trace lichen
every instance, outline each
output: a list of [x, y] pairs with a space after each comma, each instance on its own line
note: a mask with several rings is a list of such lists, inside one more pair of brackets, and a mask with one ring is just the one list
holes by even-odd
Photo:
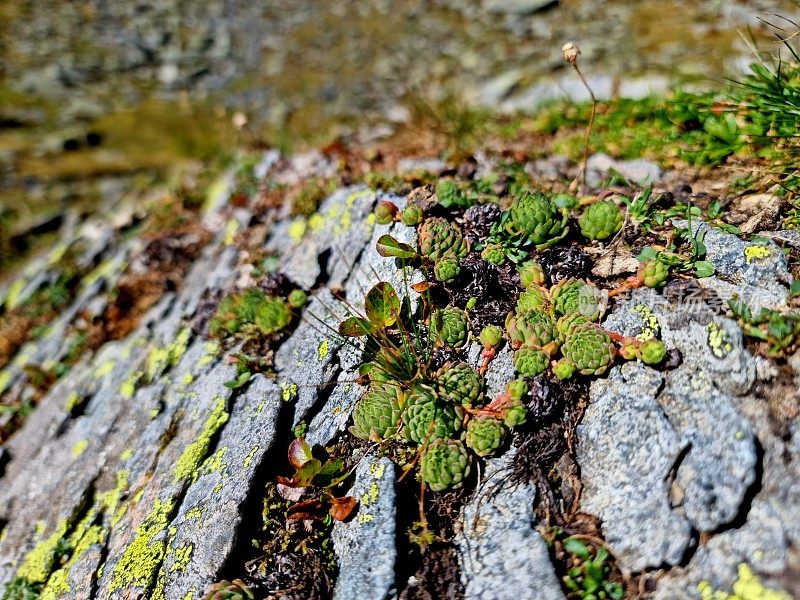
[[19, 279], [13, 282], [9, 288], [5, 298], [5, 306], [8, 311], [12, 310], [20, 303], [20, 295], [26, 285], [24, 279]]
[[200, 505], [197, 505], [186, 511], [186, 519], [193, 520], [200, 519], [206, 510], [206, 508]]
[[140, 371], [133, 371], [127, 375], [125, 379], [120, 386], [119, 393], [125, 398], [130, 399], [134, 396], [139, 381], [144, 374]]
[[169, 569], [170, 572], [181, 572], [185, 571], [189, 564], [193, 550], [193, 545], [184, 545], [186, 546], [181, 546], [175, 549], [173, 562]]
[[145, 370], [148, 382], [151, 382], [160, 374], [169, 367], [175, 366], [179, 361], [187, 349], [189, 341], [191, 337], [191, 329], [187, 328], [183, 328], [178, 333], [175, 339], [169, 344], [162, 348], [154, 348], [149, 354], [147, 358]]
[[318, 350], [318, 360], [322, 362], [329, 353], [329, 344], [327, 338], [320, 343]]
[[197, 439], [188, 445], [178, 460], [173, 471], [175, 483], [186, 481], [193, 481], [197, 476], [199, 467], [206, 456], [212, 438], [216, 433], [229, 419], [229, 413], [225, 410], [226, 402], [223, 397], [217, 397], [214, 407], [208, 417], [202, 430]]
[[256, 454], [261, 447], [257, 445], [251, 449], [251, 450], [243, 460], [243, 467], [248, 468]]
[[791, 595], [778, 590], [766, 588], [748, 565], [743, 563], [738, 566], [738, 580], [734, 583], [732, 594], [713, 589], [709, 581], [703, 581], [697, 586], [701, 596], [701, 600], [791, 600]]
[[99, 366], [94, 372], [94, 378], [99, 379], [112, 371], [114, 367], [114, 361], [108, 360]]
[[[65, 409], [67, 412], [71, 412], [81, 403], [81, 398], [76, 391], [69, 392], [69, 394], [65, 402]], [[0, 391], [2, 390], [2, 386], [0, 384]]]
[[71, 450], [71, 454], [74, 459], [79, 458], [87, 448], [89, 444], [88, 440], [82, 439], [74, 444]]
[[[15, 577], [32, 584], [47, 582], [53, 567], [57, 548], [69, 529], [69, 520], [63, 520], [57, 526], [54, 532], [46, 539], [41, 541], [24, 557], [20, 566], [16, 572]], [[37, 523], [37, 532], [39, 527]]]
[[237, 220], [232, 218], [227, 221], [222, 241], [224, 245], [229, 246], [233, 243], [237, 232], [239, 227], [239, 224]]
[[296, 397], [298, 390], [297, 384], [288, 382], [280, 382], [281, 393], [281, 397], [284, 402], [288, 402]]
[[636, 337], [637, 340], [642, 341], [646, 341], [650, 339], [654, 339], [660, 331], [660, 325], [658, 320], [649, 307], [645, 305], [636, 305], [631, 310], [640, 316], [643, 322], [642, 330]]
[[40, 600], [55, 600], [70, 592], [69, 578], [72, 567], [91, 546], [102, 543], [105, 538], [105, 529], [99, 525], [90, 525], [96, 514], [90, 511], [77, 527], [67, 542], [72, 549], [70, 559], [60, 568], [52, 573], [41, 593]]
[[707, 324], [708, 337], [707, 340], [713, 354], [720, 359], [724, 358], [732, 351], [733, 347], [729, 334], [719, 323], [712, 321]]
[[192, 382], [194, 378], [193, 374], [189, 372], [190, 373], [183, 374], [185, 375], [181, 378], [180, 383], [182, 387], [188, 387]]
[[295, 244], [299, 243], [302, 239], [305, 233], [307, 225], [305, 218], [298, 218], [291, 222], [288, 229], [287, 233], [290, 238]]
[[120, 460], [125, 461], [129, 460], [133, 455], [133, 450], [130, 448], [125, 449], [120, 455]]
[[120, 559], [114, 567], [109, 586], [109, 595], [118, 590], [136, 587], [143, 589], [149, 589], [153, 583], [166, 552], [166, 542], [160, 539], [156, 539], [167, 527], [175, 505], [175, 500], [171, 497], [162, 502], [159, 498], [155, 500], [151, 511], [145, 520], [138, 526], [135, 538], [126, 549]]
[[221, 349], [220, 345], [216, 342], [210, 341], [212, 342], [206, 342], [204, 346], [204, 353], [198, 361], [197, 363], [198, 367], [204, 367], [210, 364], [219, 354]]
[[227, 467], [227, 463], [224, 461], [224, 457], [228, 450], [228, 446], [222, 446], [213, 454], [204, 461], [200, 469], [201, 474], [209, 474], [221, 471]]
[[768, 246], [756, 244], [754, 245], [747, 246], [744, 251], [745, 260], [747, 264], [751, 264], [754, 260], [758, 260], [769, 257], [772, 252]]
[[11, 378], [11, 373], [7, 370], [0, 370], [0, 394], [4, 391], [10, 382]]

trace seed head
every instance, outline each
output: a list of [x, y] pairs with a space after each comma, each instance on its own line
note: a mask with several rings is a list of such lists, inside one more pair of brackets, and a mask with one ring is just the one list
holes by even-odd
[[581, 53], [579, 47], [573, 42], [567, 42], [562, 48], [562, 53], [565, 61], [571, 64], [576, 64], [578, 57]]

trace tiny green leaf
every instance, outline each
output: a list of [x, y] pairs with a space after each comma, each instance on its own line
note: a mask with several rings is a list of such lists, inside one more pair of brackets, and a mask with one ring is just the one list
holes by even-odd
[[709, 277], [715, 273], [715, 268], [713, 263], [709, 261], [696, 261], [694, 264], [695, 272], [698, 278]]
[[417, 252], [408, 244], [400, 242], [390, 235], [386, 234], [377, 239], [376, 248], [379, 254], [384, 257], [392, 257], [410, 259], [414, 258], [418, 256]]
[[368, 291], [365, 300], [365, 310], [368, 318], [373, 325], [380, 329], [393, 325], [396, 321], [400, 310], [400, 301], [393, 287], [388, 282], [380, 282]]
[[569, 538], [564, 541], [564, 547], [566, 551], [584, 560], [588, 560], [590, 558], [590, 554], [588, 548], [585, 543], [580, 540], [573, 538]]

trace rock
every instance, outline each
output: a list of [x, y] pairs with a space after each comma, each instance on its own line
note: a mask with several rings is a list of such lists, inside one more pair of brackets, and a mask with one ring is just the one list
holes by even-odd
[[358, 512], [349, 522], [335, 522], [332, 534], [334, 549], [340, 560], [338, 576], [333, 596], [334, 600], [349, 600], [357, 598], [373, 598], [378, 599], [390, 597], [394, 587], [396, 554], [395, 543], [395, 466], [389, 459], [366, 456], [356, 469], [355, 482], [348, 494], [359, 500]]
[[595, 187], [600, 185], [602, 181], [608, 178], [612, 169], [627, 179], [637, 184], [656, 183], [662, 179], [662, 169], [654, 163], [643, 159], [629, 160], [616, 160], [604, 153], [597, 153], [590, 156], [587, 166], [586, 179], [588, 185]]
[[650, 567], [679, 564], [691, 541], [691, 527], [685, 518], [671, 508], [669, 500], [669, 477], [671, 469], [688, 444], [665, 416], [656, 398], [664, 379], [660, 373], [637, 362], [630, 362], [612, 370], [608, 378], [595, 380], [590, 387], [590, 404], [577, 431], [576, 457], [581, 469], [583, 487], [581, 509], [600, 518], [606, 542], [625, 572], [638, 572]]
[[[702, 236], [706, 249], [706, 259], [714, 264], [717, 277], [702, 278], [697, 281], [701, 286], [715, 290], [725, 301], [735, 294], [745, 301], [757, 312], [761, 307], [778, 308], [785, 306], [788, 300], [788, 284], [792, 278], [788, 268], [786, 258], [779, 247], [774, 242], [749, 242], [711, 227], [702, 221], [692, 221], [692, 235]], [[686, 228], [688, 224], [686, 220], [673, 219], [672, 224], [679, 228]]]
[[740, 198], [734, 202], [733, 210], [738, 211], [742, 219], [738, 222], [730, 221], [738, 225], [742, 233], [750, 234], [779, 224], [781, 213], [786, 202], [784, 198], [767, 193], [749, 195]]
[[404, 173], [425, 172], [427, 173], [438, 174], [447, 168], [447, 164], [442, 160], [433, 158], [427, 159], [417, 159], [403, 158], [398, 161], [397, 168], [397, 172]]
[[536, 490], [532, 483], [511, 484], [508, 479], [514, 459], [512, 450], [502, 457], [489, 460], [481, 484], [470, 501], [462, 508], [461, 527], [456, 539], [461, 555], [461, 576], [465, 591], [465, 600], [517, 600], [521, 598], [535, 598], [539, 600], [563, 600], [564, 596], [550, 560], [545, 542], [533, 527]]
[[622, 274], [634, 273], [638, 270], [640, 263], [628, 250], [613, 248], [604, 254], [595, 262], [591, 272], [596, 276], [605, 278], [616, 276]]

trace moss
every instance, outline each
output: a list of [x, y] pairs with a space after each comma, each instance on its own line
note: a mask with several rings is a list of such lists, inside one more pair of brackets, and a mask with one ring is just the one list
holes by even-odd
[[188, 445], [178, 460], [173, 471], [175, 483], [186, 481], [192, 481], [197, 477], [198, 469], [206, 455], [212, 438], [216, 433], [229, 419], [229, 413], [225, 410], [226, 402], [224, 398], [218, 397], [212, 410], [206, 421], [203, 429], [196, 440]]
[[88, 440], [82, 439], [84, 440], [80, 440], [74, 444], [71, 450], [72, 457], [75, 459], [79, 458], [87, 448], [89, 444]]
[[769, 257], [772, 252], [768, 246], [764, 245], [750, 245], [745, 248], [744, 253], [745, 259], [747, 264], [751, 264], [754, 260], [758, 260]]
[[733, 586], [733, 593], [731, 594], [713, 589], [712, 585], [707, 581], [703, 581], [697, 586], [701, 596], [701, 600], [791, 600], [791, 596], [784, 592], [772, 589], [766, 588], [748, 565], [740, 564], [738, 568], [738, 579]]
[[136, 536], [127, 548], [113, 570], [109, 587], [109, 595], [118, 590], [136, 587], [146, 590], [152, 586], [155, 580], [158, 569], [162, 562], [166, 552], [166, 542], [156, 538], [166, 529], [175, 506], [174, 498], [169, 498], [163, 502], [159, 499], [155, 500], [151, 511], [148, 516], [137, 529]]

